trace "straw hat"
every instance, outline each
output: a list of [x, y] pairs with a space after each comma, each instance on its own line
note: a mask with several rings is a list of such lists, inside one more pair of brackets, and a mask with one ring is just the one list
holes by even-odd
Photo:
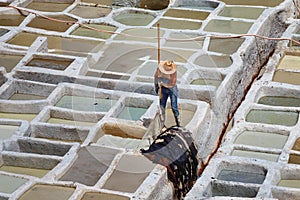
[[162, 73], [167, 74], [174, 74], [172, 73], [176, 72], [176, 65], [172, 60], [168, 60], [166, 61], [161, 61], [159, 65], [159, 69]]

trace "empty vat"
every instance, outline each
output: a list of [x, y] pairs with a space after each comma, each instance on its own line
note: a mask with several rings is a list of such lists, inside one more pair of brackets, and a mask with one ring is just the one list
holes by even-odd
[[233, 184], [220, 183], [216, 181], [212, 183], [212, 187], [211, 192], [213, 197], [220, 196], [237, 197], [252, 198], [256, 197], [257, 193], [258, 193], [259, 187], [251, 187], [239, 184], [237, 184], [231, 185]]
[[10, 41], [9, 39], [8, 43], [11, 44], [23, 46], [29, 46], [35, 41], [38, 36], [43, 36], [47, 37], [48, 41], [48, 50], [55, 53], [65, 54], [72, 55], [82, 56], [82, 54], [85, 55], [88, 53], [94, 53], [99, 51], [100, 50], [103, 43], [99, 41], [86, 40], [80, 39], [70, 38], [66, 38], [58, 36], [49, 36], [32, 33], [22, 32], [13, 37]]
[[[32, 154], [46, 155], [63, 156], [68, 153], [71, 147], [72, 146], [64, 144], [58, 143], [53, 143], [44, 141], [28, 139], [29, 138], [22, 138], [24, 139], [19, 139], [16, 141], [11, 141], [10, 145], [5, 146], [3, 149], [5, 151], [16, 152]], [[28, 165], [24, 167], [28, 167], [31, 163], [32, 165], [36, 164], [40, 164], [44, 167], [38, 167], [36, 168], [41, 168], [52, 169], [54, 165], [50, 166], [47, 159], [44, 159], [45, 163], [37, 163], [29, 162], [29, 156], [27, 157], [20, 157], [20, 159], [26, 159], [26, 162], [17, 163], [18, 159], [12, 160], [10, 157], [10, 160], [5, 160], [4, 163], [8, 165], [13, 165], [9, 162], [13, 162], [15, 167], [18, 163], [18, 166], [24, 165]]]
[[172, 9], [170, 8], [165, 12], [163, 16], [178, 18], [185, 18], [199, 20], [205, 20], [208, 16], [211, 13], [209, 12], [198, 11], [192, 10], [188, 10], [176, 9]]
[[87, 27], [83, 26], [78, 27], [78, 28], [71, 33], [71, 35], [75, 35], [79, 36], [97, 38], [106, 39], [110, 38], [113, 33], [117, 28], [118, 27], [102, 24], [85, 24]]
[[104, 193], [96, 192], [88, 192], [84, 194], [84, 196], [80, 199], [83, 200], [94, 200], [99, 199], [99, 200], [101, 199], [106, 200], [104, 199], [115, 200], [130, 200], [130, 198], [128, 197], [115, 194]]
[[276, 70], [273, 78], [273, 81], [278, 82], [290, 84], [296, 85], [300, 85], [300, 74], [299, 72], [295, 72], [282, 70]]
[[25, 16], [21, 15], [0, 15], [0, 26], [18, 26], [22, 23], [25, 18]]
[[221, 12], [219, 15], [220, 16], [228, 17], [233, 18], [240, 18], [253, 19], [257, 19], [262, 13], [265, 9], [263, 8], [252, 7], [234, 6], [226, 6]]
[[258, 171], [256, 172], [240, 171], [237, 169], [222, 169], [217, 177], [217, 179], [227, 181], [237, 182], [248, 183], [261, 184], [264, 182], [266, 174], [266, 172], [261, 171], [263, 172]]
[[263, 147], [268, 148], [275, 148], [282, 149], [284, 146], [287, 140], [288, 136], [274, 133], [263, 132], [259, 131], [245, 131], [239, 135], [236, 139], [234, 143], [237, 144], [243, 144], [247, 145]]
[[279, 154], [266, 153], [262, 152], [247, 151], [241, 150], [233, 150], [232, 154], [230, 155], [235, 156], [250, 158], [259, 159], [270, 161], [277, 162], [278, 158], [279, 158]]
[[92, 186], [96, 184], [98, 180], [99, 180], [109, 167], [115, 156], [119, 151], [112, 149], [103, 147], [93, 146], [88, 146], [80, 149], [77, 154], [78, 156], [75, 161], [65, 174], [59, 179], [62, 181], [69, 181], [78, 182], [85, 185]]
[[17, 177], [10, 176], [2, 174], [0, 174], [0, 192], [5, 193], [11, 194], [12, 193], [29, 180]]
[[122, 24], [132, 26], [145, 26], [152, 22], [155, 17], [152, 15], [144, 13], [136, 13], [131, 12], [127, 13], [121, 13], [113, 18], [116, 21]]
[[74, 9], [70, 11], [70, 13], [78, 16], [82, 18], [98, 18], [107, 16], [111, 11], [112, 10], [111, 8], [101, 7], [87, 6], [81, 5], [77, 5]]
[[288, 163], [293, 164], [300, 164], [300, 156], [295, 154], [290, 154], [289, 157]]
[[11, 137], [15, 132], [16, 131], [19, 129], [19, 126], [9, 125], [5, 125], [1, 124], [0, 127], [0, 140], [3, 139], [7, 139]]
[[19, 62], [23, 57], [24, 56], [16, 55], [11, 55], [5, 54], [1, 54], [0, 57], [0, 62], [2, 67], [5, 67], [6, 71], [7, 73], [8, 71], [8, 73], [12, 71], [12, 70]]
[[57, 70], [61, 70], [61, 71], [66, 69], [74, 60], [75, 59], [63, 59], [52, 57], [54, 58], [40, 57], [33, 57], [26, 65], [26, 66], [33, 67], [43, 68], [48, 69]]
[[288, 179], [281, 179], [279, 183], [278, 182], [278, 186], [285, 187], [296, 188], [300, 188], [300, 180]]
[[161, 18], [154, 26], [156, 27], [158, 22], [162, 28], [173, 29], [185, 29], [196, 30], [200, 28], [202, 24], [202, 22], [200, 21], [193, 21], [174, 19]]
[[54, 185], [50, 185], [36, 184], [24, 193], [19, 199], [20, 200], [41, 200], [39, 199], [48, 200], [68, 200], [71, 196], [75, 190], [75, 188], [71, 187]]
[[211, 38], [210, 41], [208, 48], [209, 51], [222, 53], [227, 54], [231, 54], [235, 53], [244, 41], [246, 39], [242, 38]]
[[45, 138], [45, 139], [61, 141], [68, 142], [77, 142], [82, 143], [86, 138], [89, 132], [89, 130], [84, 130], [80, 129], [72, 128], [67, 129], [63, 127], [55, 127], [57, 128], [49, 127], [45, 127], [45, 129], [43, 130], [39, 130], [32, 133], [31, 132], [31, 137], [40, 138]]
[[71, 109], [80, 111], [95, 112], [108, 112], [112, 106], [116, 103], [117, 100], [115, 100], [107, 98], [106, 99], [93, 97], [74, 96], [68, 95], [64, 95], [55, 105], [55, 106], [63, 108]]
[[223, 0], [221, 1], [225, 3], [225, 4], [232, 5], [243, 5], [256, 6], [260, 6], [273, 7], [277, 6], [282, 2], [284, 1], [282, 0], [275, 0], [269, 1], [253, 0], [242, 0], [244, 1], [238, 0]]
[[47, 2], [33, 1], [25, 7], [31, 9], [36, 10], [48, 12], [61, 12], [65, 10], [65, 9], [71, 5], [71, 3], [67, 3], [51, 2]]
[[248, 122], [261, 123], [278, 125], [289, 126], [295, 126], [298, 120], [298, 115], [300, 115], [296, 112], [283, 111], [267, 110], [256, 110], [254, 109], [249, 112], [246, 117], [246, 121]]
[[205, 54], [196, 58], [196, 59], [194, 62], [195, 64], [203, 67], [218, 68], [225, 68], [230, 66], [233, 62], [230, 56], [226, 55], [219, 56], [217, 55], [213, 55]]
[[153, 169], [155, 165], [150, 161], [144, 157], [143, 156], [127, 155], [123, 155], [113, 172], [109, 178], [104, 185], [102, 188], [116, 191], [134, 193], [146, 178]]
[[293, 107], [300, 107], [300, 98], [291, 97], [279, 96], [264, 96], [260, 98], [258, 102], [260, 104], [275, 106]]
[[32, 176], [40, 178], [44, 177], [50, 170], [45, 169], [41, 169], [25, 167], [11, 166], [4, 165], [0, 167], [0, 171], [3, 171], [16, 174], [20, 174]]
[[206, 26], [205, 25], [204, 31], [211, 32], [227, 33], [236, 34], [244, 34], [248, 33], [249, 30], [253, 23], [241, 21], [226, 20], [212, 19], [214, 20], [210, 20]]

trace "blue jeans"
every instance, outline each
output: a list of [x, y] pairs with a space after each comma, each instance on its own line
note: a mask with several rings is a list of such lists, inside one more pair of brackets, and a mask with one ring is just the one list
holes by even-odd
[[175, 87], [171, 89], [163, 87], [162, 88], [162, 98], [160, 100], [160, 106], [163, 114], [165, 117], [165, 113], [166, 105], [168, 97], [170, 97], [171, 103], [171, 108], [173, 113], [175, 117], [178, 117], [179, 115], [177, 100], [178, 96], [178, 90], [176, 85]]

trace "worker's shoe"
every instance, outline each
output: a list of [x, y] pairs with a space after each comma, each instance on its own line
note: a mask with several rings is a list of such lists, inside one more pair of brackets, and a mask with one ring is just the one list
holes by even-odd
[[179, 116], [175, 116], [175, 118], [176, 126], [180, 127], [180, 123]]
[[164, 124], [161, 130], [161, 132], [163, 132], [167, 130], [167, 128]]

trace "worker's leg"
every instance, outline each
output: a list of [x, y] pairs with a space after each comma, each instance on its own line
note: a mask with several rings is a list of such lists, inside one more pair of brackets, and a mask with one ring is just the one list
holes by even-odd
[[168, 97], [169, 96], [168, 93], [167, 93], [165, 88], [162, 88], [162, 94], [160, 100], [160, 107], [162, 115], [161, 118], [163, 126], [165, 125], [165, 119], [166, 105]]
[[178, 105], [177, 98], [178, 100], [177, 95], [176, 91], [175, 93], [173, 92], [170, 96], [171, 102], [171, 106], [172, 110], [175, 120], [177, 126], [180, 126], [179, 116]]

